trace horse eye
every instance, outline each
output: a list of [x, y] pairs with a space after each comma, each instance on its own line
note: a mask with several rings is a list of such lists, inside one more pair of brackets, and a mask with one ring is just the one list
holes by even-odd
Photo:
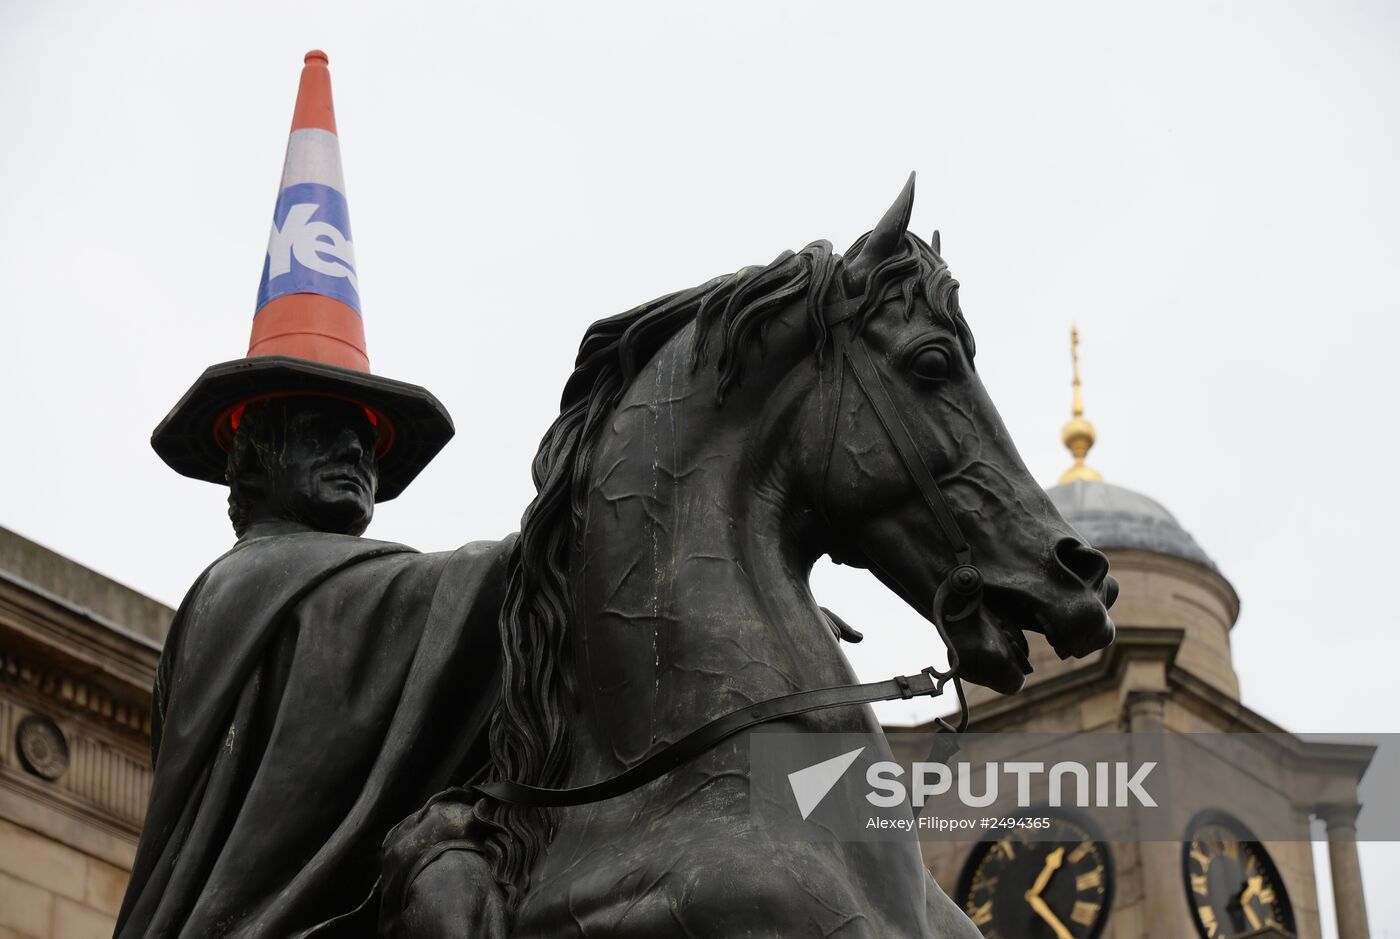
[[910, 359], [908, 365], [909, 371], [918, 378], [930, 381], [941, 381], [947, 378], [950, 370], [951, 362], [945, 350], [936, 345], [929, 345], [917, 351]]

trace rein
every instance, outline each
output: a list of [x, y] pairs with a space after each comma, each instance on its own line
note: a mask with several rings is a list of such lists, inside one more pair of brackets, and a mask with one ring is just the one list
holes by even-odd
[[[911, 676], [897, 676], [882, 682], [842, 685], [773, 697], [742, 707], [714, 719], [625, 771], [596, 783], [570, 788], [544, 788], [511, 781], [487, 782], [474, 787], [479, 793], [508, 804], [539, 808], [578, 806], [605, 800], [633, 791], [695, 758], [731, 736], [755, 726], [819, 710], [921, 696], [938, 697], [951, 682], [958, 699], [961, 714], [956, 728], [940, 717], [934, 720], [937, 729], [931, 759], [942, 761], [958, 750], [957, 735], [965, 730], [970, 716], [958, 670], [958, 657], [946, 627], [973, 616], [982, 602], [983, 577], [972, 561], [972, 551], [929, 468], [923, 460], [865, 344], [854, 333], [852, 323], [863, 303], [859, 299], [842, 301], [827, 308], [826, 323], [833, 337], [832, 410], [821, 478], [823, 500], [846, 375], [849, 370], [951, 548], [958, 563], [936, 590], [930, 616], [948, 653], [949, 666], [945, 671], [930, 666]], [[947, 609], [956, 600], [956, 609]]]

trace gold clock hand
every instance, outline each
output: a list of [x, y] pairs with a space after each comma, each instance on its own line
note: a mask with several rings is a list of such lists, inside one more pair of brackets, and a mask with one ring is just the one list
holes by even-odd
[[1031, 889], [1026, 895], [1027, 900], [1032, 896], [1039, 896], [1047, 885], [1053, 874], [1062, 864], [1065, 851], [1063, 846], [1049, 853], [1046, 858], [1044, 866]]
[[1075, 939], [1069, 931], [1055, 915], [1046, 902], [1038, 895], [1027, 892], [1026, 898], [1033, 911], [1037, 913], [1050, 927], [1058, 939]]
[[1061, 846], [1048, 854], [1043, 867], [1031, 889], [1026, 892], [1024, 897], [1034, 912], [1050, 926], [1058, 939], [1073, 939], [1072, 935], [1059, 920], [1040, 895], [1047, 885], [1055, 872], [1063, 862], [1065, 848]]

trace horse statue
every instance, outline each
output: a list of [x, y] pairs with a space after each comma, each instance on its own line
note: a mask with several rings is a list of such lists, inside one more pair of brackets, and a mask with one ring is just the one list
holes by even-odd
[[[473, 807], [498, 882], [510, 888], [509, 936], [977, 937], [978, 932], [928, 875], [917, 842], [799, 842], [778, 840], [749, 813], [749, 729], [727, 735], [642, 785], [598, 786], [646, 763], [723, 715], [807, 691], [852, 685], [856, 678], [808, 584], [811, 567], [822, 555], [867, 570], [943, 631], [957, 676], [1009, 694], [1019, 691], [1030, 669], [1023, 629], [1042, 632], [1060, 656], [1082, 656], [1111, 643], [1114, 627], [1107, 611], [1118, 591], [1104, 556], [1083, 543], [1026, 470], [974, 367], [974, 343], [939, 245], [909, 233], [913, 175], [886, 215], [842, 257], [825, 240], [598, 322], [586, 333], [556, 421], [544, 437], [533, 466], [538, 493], [524, 517], [501, 623], [506, 655], [503, 696], [492, 731], [494, 773], [521, 792], [564, 793], [556, 802], [481, 798]], [[765, 726], [791, 732], [867, 732], [892, 759], [871, 708], [851, 705], [787, 715]], [[976, 600], [959, 616], [939, 617], [940, 590], [975, 578]], [[597, 789], [606, 799], [572, 797]]]

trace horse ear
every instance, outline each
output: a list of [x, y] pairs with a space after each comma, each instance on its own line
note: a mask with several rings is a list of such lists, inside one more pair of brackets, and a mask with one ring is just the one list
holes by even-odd
[[941, 258], [941, 239], [939, 230], [934, 230], [930, 240], [930, 244], [935, 254], [938, 254]]
[[911, 172], [907, 181], [901, 192], [866, 240], [860, 251], [846, 262], [846, 272], [853, 286], [862, 286], [869, 275], [880, 263], [890, 257], [899, 249], [911, 217], [915, 186], [915, 173]]

